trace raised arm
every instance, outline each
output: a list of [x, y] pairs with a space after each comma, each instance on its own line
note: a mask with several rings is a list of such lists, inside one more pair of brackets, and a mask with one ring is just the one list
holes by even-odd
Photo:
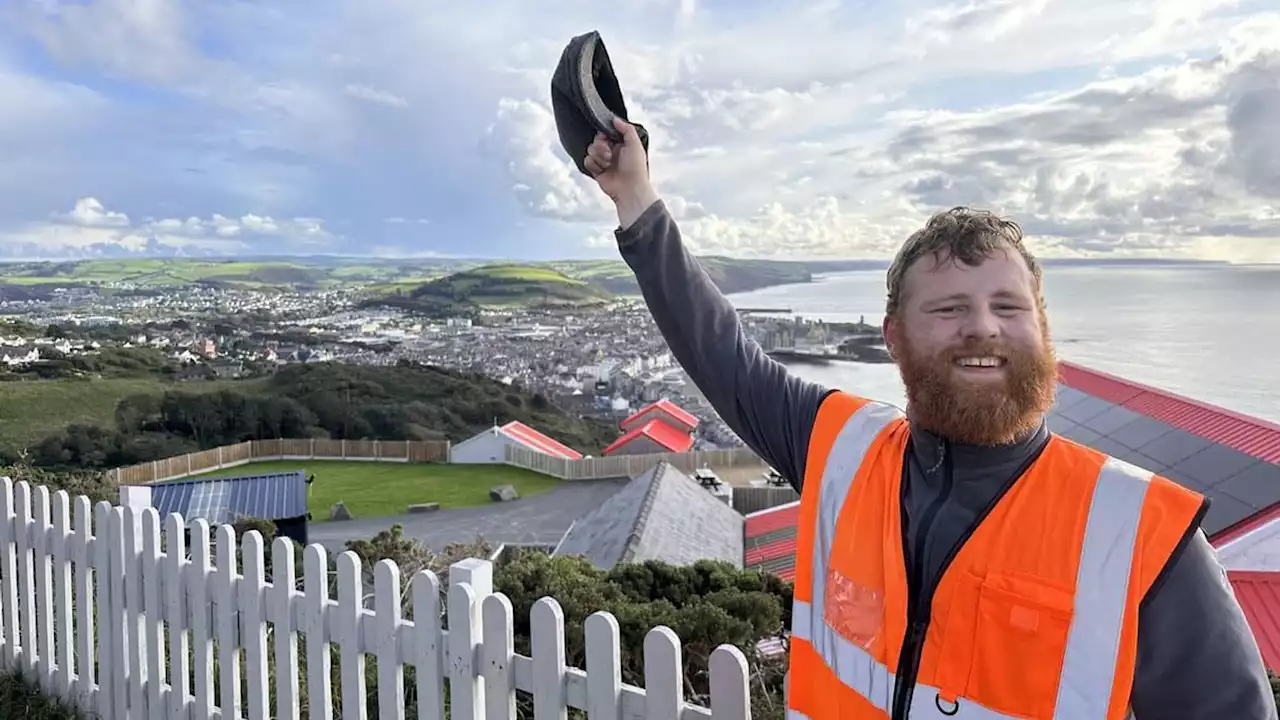
[[799, 489], [803, 480], [808, 441], [819, 405], [829, 390], [792, 375], [746, 336], [735, 310], [683, 244], [677, 225], [649, 183], [643, 151], [633, 129], [620, 122], [625, 142], [617, 147], [598, 137], [584, 163], [617, 206], [620, 226], [616, 234], [623, 259], [633, 270], [645, 301], [674, 356], [720, 416], [747, 445]]

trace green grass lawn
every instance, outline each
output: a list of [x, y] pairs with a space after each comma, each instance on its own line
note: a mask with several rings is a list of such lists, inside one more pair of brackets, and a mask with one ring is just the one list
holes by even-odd
[[536, 495], [550, 490], [560, 484], [560, 480], [528, 470], [505, 465], [472, 465], [306, 460], [301, 461], [272, 461], [249, 464], [203, 474], [198, 477], [222, 477], [303, 469], [316, 478], [310, 489], [309, 509], [315, 521], [327, 521], [329, 508], [341, 500], [356, 519], [403, 514], [409, 504], [439, 502], [442, 509], [489, 504], [488, 490], [495, 485], [512, 484], [521, 497]]
[[99, 378], [89, 379], [29, 380], [0, 382], [0, 448], [10, 451], [20, 450], [71, 424], [92, 424], [115, 429], [115, 409], [121, 399], [132, 394], [143, 393], [159, 395], [169, 388], [195, 392], [221, 387], [237, 387], [224, 381], [192, 381], [180, 383], [165, 383], [156, 378]]

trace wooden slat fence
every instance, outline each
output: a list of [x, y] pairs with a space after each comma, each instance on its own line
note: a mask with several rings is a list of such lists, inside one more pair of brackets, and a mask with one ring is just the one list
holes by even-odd
[[120, 485], [147, 484], [260, 461], [277, 460], [336, 460], [390, 462], [448, 462], [450, 445], [449, 441], [402, 441], [311, 439], [274, 439], [249, 441], [116, 469], [112, 471]]
[[[492, 563], [478, 558], [451, 565], [444, 603], [449, 623], [443, 623], [440, 580], [426, 570], [404, 581], [396, 564], [384, 559], [373, 568], [373, 592], [368, 597], [360, 559], [350, 551], [337, 556], [333, 598], [326, 550], [316, 543], [305, 548], [299, 583], [292, 540], [280, 537], [271, 544], [272, 578], [266, 578], [264, 541], [256, 531], [244, 534], [240, 546], [241, 570], [237, 570], [236, 536], [228, 525], [211, 530], [203, 518], [187, 523], [177, 514], [161, 520], [155, 510], [118, 507], [2, 478], [0, 482], [0, 669], [30, 672], [45, 692], [69, 700], [85, 712], [119, 720], [238, 718], [296, 720], [303, 716], [329, 719], [340, 705], [343, 720], [368, 719], [367, 700], [376, 698], [379, 718], [406, 718], [405, 666], [413, 666], [418, 718], [437, 720], [446, 717], [446, 677], [451, 720], [514, 719], [516, 690], [529, 693], [538, 718], [564, 718], [567, 706], [587, 710], [591, 718], [750, 718], [748, 667], [742, 652], [726, 644], [710, 654], [710, 709], [685, 702], [680, 641], [669, 627], [655, 627], [644, 639], [645, 690], [621, 683], [619, 625], [611, 614], [599, 611], [585, 620], [586, 671], [565, 667], [564, 615], [555, 598], [542, 598], [532, 608], [531, 658], [514, 653], [512, 605], [506, 596], [492, 591]], [[366, 656], [377, 662], [373, 698], [366, 681]]]
[[504, 461], [508, 464], [528, 469], [565, 480], [581, 480], [623, 477], [634, 477], [664, 460], [683, 472], [690, 473], [699, 468], [708, 467], [717, 469], [740, 467], [765, 467], [764, 462], [751, 450], [743, 448], [696, 451], [681, 453], [626, 455], [587, 458], [576, 460], [555, 457], [518, 446], [508, 445], [504, 447]]

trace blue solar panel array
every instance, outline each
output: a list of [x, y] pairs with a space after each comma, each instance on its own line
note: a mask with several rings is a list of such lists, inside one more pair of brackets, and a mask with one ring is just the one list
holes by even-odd
[[186, 521], [202, 517], [212, 524], [229, 524], [244, 516], [272, 520], [300, 517], [307, 513], [307, 486], [303, 470], [290, 472], [250, 476], [185, 480], [152, 485], [152, 505], [163, 518], [172, 513], [180, 513]]

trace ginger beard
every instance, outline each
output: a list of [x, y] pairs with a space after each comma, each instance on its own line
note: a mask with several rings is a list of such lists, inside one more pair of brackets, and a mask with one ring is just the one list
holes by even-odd
[[[1055, 400], [1057, 370], [1055, 353], [1044, 323], [1043, 343], [1040, 348], [1015, 347], [1005, 343], [989, 341], [974, 341], [944, 349], [934, 357], [922, 356], [903, 338], [897, 363], [908, 396], [910, 421], [924, 429], [949, 440], [966, 444], [991, 446], [1014, 443], [1037, 428]], [[988, 378], [967, 378], [955, 363], [959, 357], [1002, 357], [1005, 362], [999, 376]]]

